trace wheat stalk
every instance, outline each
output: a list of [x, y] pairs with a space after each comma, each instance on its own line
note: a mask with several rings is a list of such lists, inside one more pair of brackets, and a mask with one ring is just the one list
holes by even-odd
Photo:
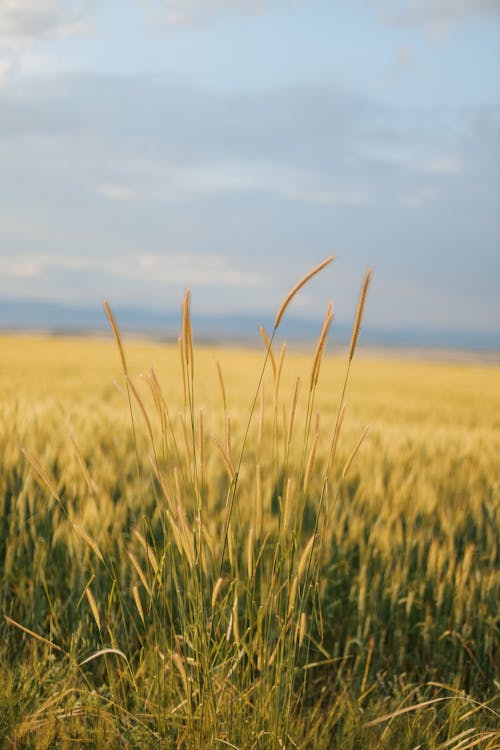
[[107, 300], [104, 300], [104, 305], [105, 311], [109, 321], [116, 343], [118, 347], [123, 369], [124, 374], [128, 377], [128, 370], [125, 356], [120, 334], [116, 321]]
[[368, 269], [365, 276], [360, 295], [356, 315], [355, 322], [353, 328], [349, 351], [349, 362], [351, 361], [354, 355], [355, 349], [359, 334], [368, 288], [371, 280], [372, 274], [371, 269]]
[[309, 272], [296, 284], [285, 298], [278, 311], [274, 322], [273, 333], [277, 329], [279, 325], [287, 307], [298, 292], [308, 281], [334, 260], [335, 256], [332, 255], [327, 258]]
[[325, 348], [327, 335], [333, 319], [332, 303], [329, 303], [326, 312], [322, 330], [318, 342], [315, 353], [311, 375], [310, 390], [311, 391], [316, 387], [318, 380], [322, 356]]

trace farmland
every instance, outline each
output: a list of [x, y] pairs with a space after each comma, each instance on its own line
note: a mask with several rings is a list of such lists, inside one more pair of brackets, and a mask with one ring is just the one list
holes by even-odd
[[500, 397], [497, 366], [473, 363], [432, 362], [355, 354], [343, 398], [347, 356], [336, 344], [334, 325], [327, 353], [314, 362], [314, 354], [284, 349], [277, 339], [265, 364], [266, 347], [242, 349], [197, 345], [192, 350], [185, 324], [181, 345], [124, 339], [124, 362], [113, 339], [2, 335], [0, 370], [0, 595], [2, 616], [0, 647], [0, 735], [6, 748], [90, 747], [383, 748], [500, 748]]

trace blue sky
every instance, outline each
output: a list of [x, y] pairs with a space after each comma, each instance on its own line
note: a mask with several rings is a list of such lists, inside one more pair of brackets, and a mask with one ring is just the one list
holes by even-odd
[[424, 327], [492, 333], [500, 329], [500, 6], [493, 0], [111, 0], [0, 0], [0, 296], [5, 299], [43, 299], [94, 306], [106, 296], [115, 303], [175, 310], [186, 285], [192, 288], [194, 308], [206, 313], [272, 311], [299, 276], [331, 252], [338, 256], [334, 265], [295, 301], [294, 314], [320, 318], [330, 297], [340, 320], [350, 320], [365, 267], [375, 269], [367, 315], [373, 327]]

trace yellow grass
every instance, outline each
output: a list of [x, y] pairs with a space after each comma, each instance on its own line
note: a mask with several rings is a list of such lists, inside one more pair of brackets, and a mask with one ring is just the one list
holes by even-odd
[[[500, 443], [499, 367], [487, 365], [367, 356], [359, 340], [340, 417], [348, 353], [323, 340], [308, 352], [294, 352], [274, 340], [273, 366], [266, 369], [242, 454], [242, 448], [266, 350], [257, 334], [254, 349], [200, 346], [190, 326], [187, 296], [181, 344], [122, 339], [123, 352], [108, 338], [0, 335], [0, 475], [2, 582], [0, 595], [5, 635], [26, 674], [59, 675], [64, 713], [49, 713], [45, 705], [63, 710], [52, 689], [28, 705], [23, 690], [7, 730], [10, 741], [28, 731], [47, 745], [60, 735], [57, 722], [83, 709], [104, 736], [114, 727], [110, 747], [128, 741], [130, 731], [154, 748], [158, 737], [175, 737], [178, 747], [376, 747], [454, 747], [444, 743], [460, 735], [495, 743], [498, 705], [491, 703], [499, 689], [500, 504], [498, 494]], [[15, 688], [0, 689], [0, 709]], [[6, 670], [18, 669], [6, 654]], [[68, 722], [85, 736], [75, 717]], [[53, 661], [62, 652], [67, 662]]]

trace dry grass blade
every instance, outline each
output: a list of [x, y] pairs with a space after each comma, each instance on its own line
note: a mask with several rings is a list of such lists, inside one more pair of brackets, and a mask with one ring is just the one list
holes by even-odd
[[[464, 740], [453, 746], [452, 750], [469, 750], [469, 749], [480, 745], [486, 748], [484, 744], [487, 740], [491, 740], [500, 741], [500, 733], [496, 731], [490, 732], [482, 732], [474, 737], [467, 740]], [[490, 745], [488, 750], [497, 750], [500, 746], [498, 744], [494, 746]]]
[[372, 277], [372, 272], [370, 268], [366, 273], [362, 287], [359, 300], [355, 321], [353, 328], [349, 351], [349, 362], [352, 360], [355, 350], [359, 334], [368, 288]]
[[368, 678], [371, 661], [372, 660], [375, 643], [373, 636], [370, 640], [367, 658], [365, 663], [365, 667], [361, 684], [360, 691], [362, 696], [365, 694], [366, 686]]
[[184, 666], [184, 662], [180, 654], [174, 651], [172, 658], [180, 676], [183, 687], [184, 693], [187, 699], [189, 696], [189, 687], [187, 675], [186, 670]]
[[256, 465], [255, 480], [256, 493], [255, 514], [255, 521], [256, 537], [258, 540], [262, 536], [263, 520], [262, 488], [261, 473], [260, 463]]
[[271, 343], [263, 326], [259, 326], [259, 330], [262, 338], [266, 347], [266, 349], [270, 359], [273, 372], [273, 378], [276, 382], [276, 363], [274, 355], [272, 350]]
[[[134, 529], [133, 533], [143, 548], [146, 554], [150, 567], [154, 572], [157, 576], [159, 569], [158, 562], [156, 556], [152, 547], [146, 540], [142, 534], [136, 529]], [[135, 565], [134, 561], [133, 556], [129, 551], [128, 553], [129, 557], [136, 568], [136, 569], [139, 574], [139, 569]]]
[[227, 403], [225, 387], [220, 362], [216, 359], [216, 367], [223, 401], [224, 413], [227, 416]]
[[88, 489], [91, 494], [95, 494], [95, 488], [82, 455], [77, 445], [73, 434], [70, 429], [68, 435], [76, 454], [78, 462], [82, 471]]
[[343, 470], [342, 474], [342, 478], [345, 478], [367, 434], [369, 430], [369, 425], [363, 431], [346, 463]]
[[138, 588], [135, 584], [132, 588], [132, 592], [135, 604], [141, 620], [142, 624], [145, 625], [145, 620], [144, 613], [140, 596]]
[[240, 750], [242, 749], [233, 744], [229, 741], [223, 738], [218, 737], [217, 736], [216, 741], [220, 744], [233, 749], [234, 750]]
[[307, 628], [307, 614], [302, 611], [299, 622], [298, 639], [299, 649], [302, 645], [306, 634]]
[[86, 587], [85, 594], [87, 599], [93, 616], [97, 626], [99, 633], [101, 630], [101, 623], [99, 613], [95, 599], [89, 587]]
[[322, 270], [334, 260], [335, 256], [331, 255], [309, 272], [296, 284], [285, 298], [278, 311], [274, 322], [273, 333], [277, 329], [288, 306], [300, 289], [312, 278]]
[[228, 473], [230, 479], [233, 480], [235, 475], [235, 468], [231, 460], [231, 458], [227, 453], [217, 436], [213, 435], [212, 438], [220, 452], [226, 466]]
[[133, 553], [127, 550], [127, 554], [133, 565], [145, 589], [150, 596], [151, 591], [145, 575], [137, 559]]
[[123, 369], [124, 374], [128, 377], [128, 370], [126, 360], [119, 330], [115, 319], [107, 300], [104, 300], [104, 305], [105, 311], [113, 333], [116, 343], [118, 347]]
[[283, 503], [282, 524], [285, 531], [288, 529], [290, 523], [291, 515], [292, 489], [292, 482], [290, 476], [286, 483], [285, 495]]
[[253, 550], [254, 542], [253, 537], [254, 531], [251, 525], [249, 532], [247, 542], [247, 568], [248, 578], [251, 580], [254, 572], [254, 563]]
[[159, 571], [159, 566], [157, 558], [152, 547], [148, 544], [147, 551], [147, 555], [148, 561], [151, 567], [155, 574], [158, 575]]
[[187, 405], [187, 382], [186, 367], [184, 355], [183, 339], [181, 335], [178, 338], [178, 347], [180, 360], [181, 364], [182, 380], [183, 386], [184, 404]]
[[138, 405], [146, 423], [152, 447], [156, 459], [156, 453], [154, 437], [153, 431], [150, 419], [146, 409], [142, 400], [132, 380], [127, 375], [126, 378], [127, 382]]
[[310, 388], [311, 392], [316, 387], [318, 380], [322, 356], [325, 348], [328, 332], [333, 319], [332, 304], [329, 302], [322, 330], [318, 342], [315, 353], [311, 375]]
[[289, 617], [292, 615], [295, 605], [297, 594], [298, 584], [299, 582], [297, 574], [293, 579], [289, 594], [289, 600], [288, 604], [287, 617]]
[[[487, 741], [485, 740], [493, 740], [500, 741], [500, 732], [493, 731], [489, 732], [476, 732], [474, 728], [472, 727], [446, 741], [446, 742], [439, 746], [438, 750], [464, 750], [481, 745]], [[489, 745], [489, 750], [498, 749], [499, 745]]]
[[72, 523], [71, 525], [73, 529], [93, 551], [102, 563], [104, 563], [104, 558], [102, 552], [97, 544], [84, 529], [81, 528], [78, 524]]
[[312, 553], [312, 550], [316, 537], [314, 533], [310, 538], [305, 548], [304, 549], [299, 562], [297, 575], [299, 580], [300, 581], [306, 568], [309, 563], [309, 560]]
[[337, 664], [345, 659], [345, 657], [333, 657], [331, 658], [326, 658], [320, 661], [310, 662], [303, 667], [305, 671], [316, 668], [320, 667], [324, 667], [330, 665]]
[[190, 566], [193, 567], [195, 563], [195, 554], [194, 543], [192, 533], [192, 529], [188, 523], [184, 509], [180, 503], [177, 505], [177, 520], [179, 536], [184, 553]]
[[190, 289], [186, 289], [186, 290], [182, 305], [182, 328], [183, 332], [182, 334], [184, 354], [186, 365], [188, 367], [193, 365], [193, 347], [192, 330], [190, 312], [190, 300], [191, 294]]
[[17, 622], [8, 616], [4, 614], [4, 619], [10, 624], [14, 626], [29, 635], [33, 638], [41, 642], [45, 645], [49, 647], [62, 653], [64, 653], [63, 649], [51, 641]]
[[27, 450], [27, 449], [23, 448], [21, 450], [23, 454], [28, 461], [39, 477], [47, 487], [54, 498], [63, 509], [62, 501], [58, 492], [54, 485], [32, 454]]
[[[66, 514], [66, 509], [65, 509], [59, 494], [53, 483], [33, 456], [23, 447], [22, 452], [43, 482], [47, 487], [65, 514]], [[70, 522], [71, 526], [73, 529], [85, 542], [93, 551], [103, 564], [104, 562], [104, 558], [96, 542], [90, 537], [88, 533], [77, 524], [71, 521]]]
[[334, 432], [331, 443], [327, 467], [327, 473], [331, 466], [336, 453], [337, 444], [345, 415], [347, 405], [343, 403], [337, 419]]
[[157, 376], [155, 370], [151, 367], [148, 380], [158, 413], [160, 417], [162, 432], [164, 435], [167, 431], [167, 425], [170, 419], [169, 411], [163, 395], [162, 389]]
[[125, 654], [121, 650], [114, 648], [106, 648], [98, 651], [94, 653], [78, 664], [80, 668], [81, 667], [100, 657], [113, 654], [118, 656], [125, 660], [130, 670], [130, 668], [128, 660]]
[[230, 463], [232, 464], [232, 458], [231, 435], [231, 421], [229, 415], [226, 418], [226, 454], [228, 458]]
[[222, 577], [219, 577], [216, 582], [213, 589], [211, 601], [211, 605], [212, 609], [214, 609], [218, 596], [222, 588], [223, 584], [224, 581]]
[[448, 701], [460, 699], [456, 696], [444, 696], [425, 701], [399, 709], [367, 722], [364, 726], [367, 727], [375, 726], [392, 720], [397, 717], [405, 714], [420, 710], [429, 706]]
[[300, 379], [298, 376], [295, 383], [292, 399], [288, 428], [287, 447], [286, 446], [287, 453], [289, 452], [291, 443], [294, 423], [297, 406], [299, 391], [300, 383]]
[[439, 746], [439, 750], [445, 750], [450, 747], [455, 745], [458, 741], [462, 742], [464, 739], [468, 741], [471, 739], [471, 735], [474, 734], [475, 730], [472, 726], [466, 730], [448, 740]]
[[317, 431], [314, 436], [309, 455], [306, 466], [303, 482], [303, 489], [304, 493], [307, 492], [308, 484], [315, 458], [317, 445], [319, 437], [319, 433]]

